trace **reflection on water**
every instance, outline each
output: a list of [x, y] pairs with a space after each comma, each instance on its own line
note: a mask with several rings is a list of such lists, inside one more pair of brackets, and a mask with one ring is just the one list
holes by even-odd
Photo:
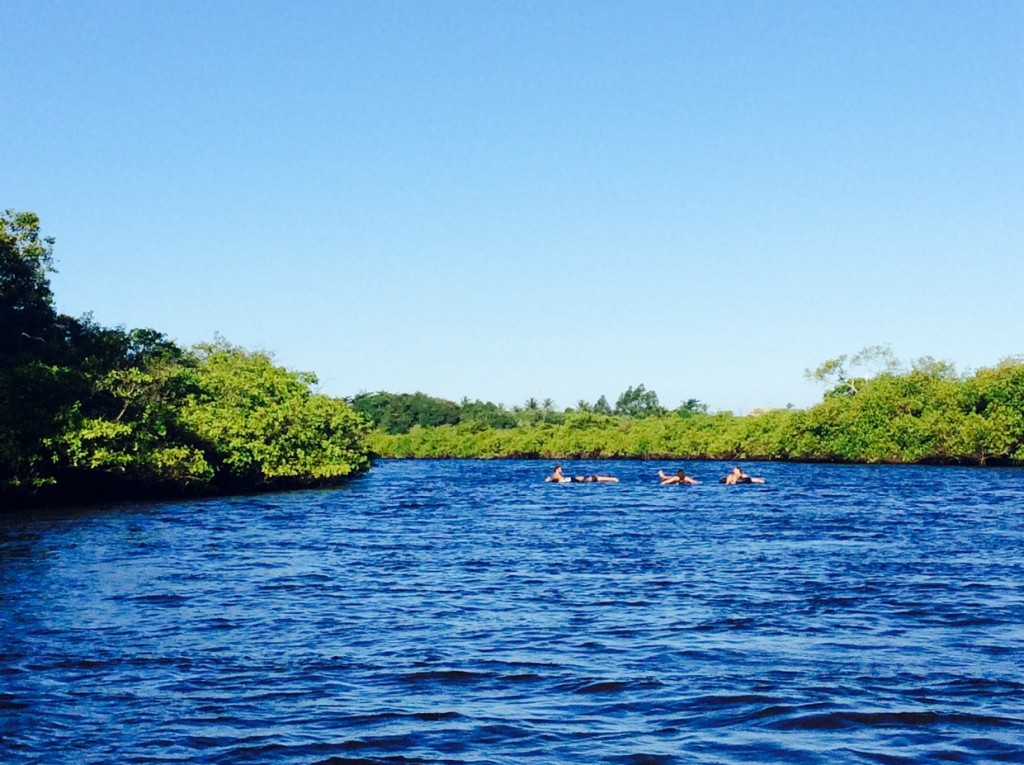
[[[0, 762], [87, 762], [510, 763], [532, 758], [549, 763], [1019, 762], [1024, 760], [1024, 477], [1021, 471], [763, 464], [747, 468], [768, 478], [767, 485], [725, 487], [716, 481], [729, 467], [715, 463], [577, 462], [566, 471], [615, 473], [620, 484], [545, 485], [549, 464], [529, 461], [384, 462], [340, 490], [161, 504], [127, 505], [0, 520]], [[657, 486], [656, 471], [681, 467], [703, 480], [697, 487]]]

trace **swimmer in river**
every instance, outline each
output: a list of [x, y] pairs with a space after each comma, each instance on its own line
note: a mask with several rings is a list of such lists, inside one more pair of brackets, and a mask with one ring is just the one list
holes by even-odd
[[732, 469], [728, 475], [720, 479], [720, 482], [728, 485], [747, 484], [765, 484], [765, 479], [761, 477], [751, 477], [737, 466]]
[[660, 470], [658, 472], [658, 476], [660, 480], [660, 485], [692, 485], [700, 482], [688, 475], [681, 469], [674, 475], [669, 475]]
[[619, 483], [618, 479], [612, 476], [598, 475], [594, 474], [585, 476], [577, 476], [569, 477], [564, 475], [561, 465], [559, 464], [554, 467], [552, 474], [545, 478], [545, 482], [566, 483], [588, 483], [592, 482], [605, 483]]

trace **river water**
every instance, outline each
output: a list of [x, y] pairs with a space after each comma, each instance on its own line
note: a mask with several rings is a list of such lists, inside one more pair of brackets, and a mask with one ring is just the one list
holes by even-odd
[[[466, 461], [384, 461], [340, 489], [169, 503], [125, 504], [0, 518], [0, 762], [378, 763], [851, 763], [1024, 762], [1024, 472], [1018, 470], [746, 464], [766, 485], [719, 485], [724, 463], [568, 462], [566, 473], [614, 473], [620, 484], [544, 484], [550, 462]], [[695, 487], [657, 486], [656, 470], [683, 467], [704, 481]]]

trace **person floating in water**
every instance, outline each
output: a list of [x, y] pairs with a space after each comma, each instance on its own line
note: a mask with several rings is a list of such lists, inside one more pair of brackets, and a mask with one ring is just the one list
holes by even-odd
[[674, 475], [669, 475], [660, 470], [658, 472], [658, 476], [660, 480], [660, 485], [668, 485], [672, 484], [683, 485], [692, 485], [700, 482], [688, 475], [681, 469]]
[[599, 482], [602, 483], [618, 483], [618, 479], [611, 476], [599, 475], [577, 476], [569, 477], [564, 475], [560, 464], [554, 467], [552, 474], [545, 478], [545, 482], [568, 483]]
[[765, 483], [765, 479], [761, 477], [751, 477], [737, 466], [732, 469], [728, 475], [720, 479], [720, 483], [724, 483], [728, 485], [744, 484], [748, 484], [752, 483], [761, 484]]

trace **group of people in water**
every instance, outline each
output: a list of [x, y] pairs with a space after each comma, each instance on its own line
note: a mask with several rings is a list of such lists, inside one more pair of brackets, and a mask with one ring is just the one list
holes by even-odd
[[[545, 478], [545, 482], [564, 483], [618, 483], [619, 479], [613, 476], [593, 474], [588, 475], [566, 476], [560, 464], [556, 464], [551, 475]], [[719, 479], [719, 482], [727, 485], [748, 484], [764, 484], [766, 480], [762, 477], [751, 476], [744, 472], [740, 467], [736, 466], [725, 476]], [[658, 477], [661, 485], [692, 485], [700, 482], [686, 474], [685, 470], [679, 469], [675, 475], [666, 474], [663, 470], [658, 470]]]

